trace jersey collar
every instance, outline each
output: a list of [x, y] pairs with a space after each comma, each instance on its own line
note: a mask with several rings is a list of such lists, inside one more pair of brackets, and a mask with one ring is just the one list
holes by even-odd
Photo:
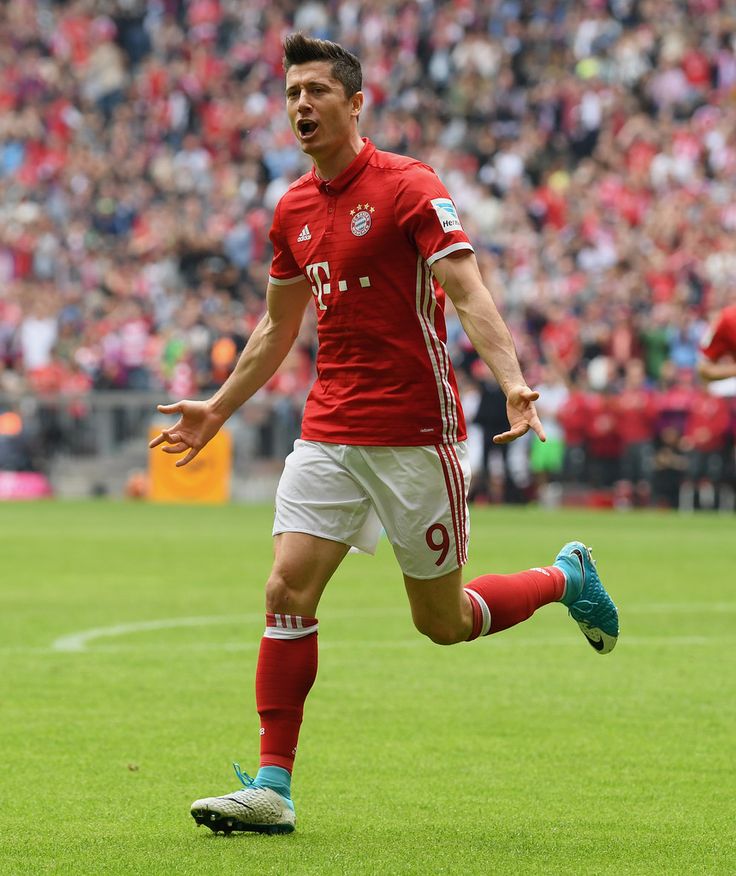
[[328, 181], [323, 180], [317, 176], [315, 168], [312, 171], [312, 177], [315, 184], [320, 191], [328, 194], [342, 192], [364, 168], [376, 150], [375, 145], [367, 138], [362, 138], [364, 146], [348, 167], [336, 177]]

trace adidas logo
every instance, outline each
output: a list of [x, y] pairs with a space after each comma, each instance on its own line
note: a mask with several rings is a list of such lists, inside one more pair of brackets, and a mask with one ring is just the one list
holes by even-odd
[[311, 234], [307, 224], [305, 224], [298, 237], [296, 242], [303, 242], [311, 240]]

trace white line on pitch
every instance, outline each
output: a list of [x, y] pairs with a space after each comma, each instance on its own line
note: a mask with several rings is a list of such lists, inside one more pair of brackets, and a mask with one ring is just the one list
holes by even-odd
[[[170, 618], [134, 622], [90, 629], [69, 634], [56, 639], [51, 645], [51, 650], [59, 652], [84, 652], [92, 642], [105, 638], [113, 638], [137, 633], [189, 627], [205, 627], [246, 623], [257, 623], [263, 620], [263, 613], [244, 615], [226, 615]], [[624, 608], [621, 614], [674, 613], [726, 613], [736, 610], [736, 603], [659, 603], [632, 605]], [[363, 608], [357, 613], [351, 610], [330, 610], [327, 620], [371, 616], [383, 617], [404, 615], [408, 609], [398, 606], [394, 608]], [[678, 637], [626, 637], [625, 642], [642, 644], [655, 642], [688, 644], [709, 643], [715, 639], [699, 636]], [[549, 640], [562, 643], [568, 638]], [[0, 649], [0, 652], [8, 653], [8, 649]]]
[[212, 626], [224, 624], [232, 624], [240, 622], [254, 622], [262, 618], [263, 614], [241, 616], [214, 616], [184, 617], [134, 622], [105, 627], [94, 628], [70, 634], [56, 639], [51, 646], [52, 650], [64, 652], [79, 652], [87, 650], [87, 645], [94, 639], [122, 636], [134, 633], [184, 627]]
[[[136, 633], [188, 627], [202, 627], [264, 622], [264, 613], [254, 614], [168, 618], [156, 620], [134, 622], [90, 629], [66, 635], [56, 639], [51, 645], [51, 650], [65, 652], [79, 652], [87, 650], [88, 643], [98, 639], [122, 636]], [[406, 614], [407, 608], [396, 608], [360, 609], [359, 616], [387, 616]], [[334, 610], [329, 613], [329, 618], [352, 618], [359, 614], [351, 610]]]

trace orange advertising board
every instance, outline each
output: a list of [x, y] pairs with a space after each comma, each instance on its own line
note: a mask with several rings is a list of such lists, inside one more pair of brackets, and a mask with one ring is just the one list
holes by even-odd
[[[232, 439], [228, 430], [222, 429], [189, 464], [180, 468], [175, 467], [175, 462], [183, 456], [164, 453], [159, 446], [149, 452], [149, 497], [151, 501], [166, 502], [185, 502], [224, 503], [230, 499], [230, 482], [232, 467]], [[157, 427], [149, 431], [149, 439], [156, 437], [160, 431]]]

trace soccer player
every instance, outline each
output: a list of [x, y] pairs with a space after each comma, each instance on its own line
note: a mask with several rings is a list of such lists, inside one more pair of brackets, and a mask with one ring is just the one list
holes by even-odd
[[717, 317], [711, 330], [701, 344], [701, 358], [698, 364], [698, 373], [704, 381], [711, 382], [736, 377], [736, 303], [723, 308]]
[[276, 495], [273, 566], [266, 587], [266, 625], [256, 669], [256, 703], [260, 718], [261, 767], [254, 779], [235, 769], [245, 788], [224, 796], [201, 799], [192, 804], [192, 816], [216, 832], [247, 831], [286, 833], [295, 829], [291, 777], [304, 703], [317, 671], [317, 608], [324, 588], [352, 546], [373, 554], [383, 525], [401, 568], [415, 626], [436, 643], [449, 645], [496, 633], [526, 619], [541, 605], [562, 601], [594, 649], [605, 654], [615, 646], [619, 632], [617, 610], [601, 583], [588, 547], [578, 541], [565, 544], [552, 565], [509, 575], [483, 575], [463, 587], [462, 574], [468, 543], [468, 460], [464, 419], [447, 350], [443, 306], [449, 294], [476, 350], [493, 371], [506, 396], [509, 428], [494, 439], [503, 445], [531, 430], [545, 439], [534, 405], [537, 395], [524, 381], [510, 335], [479, 272], [473, 250], [450, 196], [432, 169], [412, 159], [380, 151], [357, 131], [363, 102], [360, 61], [339, 45], [294, 34], [285, 39], [286, 108], [296, 140], [314, 164], [313, 170], [296, 181], [277, 204], [270, 236], [274, 249], [267, 291], [267, 309], [230, 376], [210, 399], [158, 406], [163, 414], [179, 414], [179, 420], [150, 443], [171, 454], [185, 454], [176, 464], [187, 465], [235, 411], [270, 378], [291, 347], [310, 299], [317, 309], [319, 342], [317, 377], [305, 406], [301, 438], [287, 459]]

